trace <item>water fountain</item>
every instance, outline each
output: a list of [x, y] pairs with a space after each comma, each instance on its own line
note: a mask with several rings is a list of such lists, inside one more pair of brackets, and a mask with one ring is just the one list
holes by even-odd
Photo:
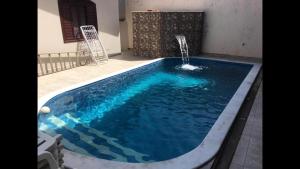
[[182, 57], [183, 64], [189, 64], [189, 57], [188, 50], [188, 46], [186, 42], [185, 36], [183, 35], [177, 35], [175, 36], [180, 46], [180, 49]]
[[183, 60], [182, 66], [181, 64], [180, 69], [187, 70], [200, 70], [198, 69], [202, 70], [204, 68], [202, 67], [194, 66], [190, 64], [189, 65], [189, 60], [188, 47], [185, 36], [183, 35], [175, 35], [176, 38], [179, 44], [182, 57], [182, 62]]

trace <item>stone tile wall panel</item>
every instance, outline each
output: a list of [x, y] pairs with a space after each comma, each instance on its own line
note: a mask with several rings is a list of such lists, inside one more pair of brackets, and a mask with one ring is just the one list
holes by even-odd
[[144, 12], [132, 12], [133, 26], [133, 52], [135, 56], [148, 57], [156, 58], [161, 57], [180, 56], [180, 52], [178, 43], [175, 37], [176, 34], [181, 34], [185, 35], [189, 48], [189, 55], [199, 55], [201, 52], [201, 46], [204, 12], [149, 12]]

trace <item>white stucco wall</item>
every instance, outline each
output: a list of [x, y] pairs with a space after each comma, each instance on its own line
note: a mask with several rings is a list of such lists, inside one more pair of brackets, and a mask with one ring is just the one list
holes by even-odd
[[[203, 48], [203, 52], [244, 56], [253, 57], [262, 57], [262, 0], [126, 0], [126, 20], [124, 24], [128, 25], [128, 43], [126, 47], [132, 48], [132, 24], [131, 11], [138, 11], [150, 9], [157, 9], [163, 11], [202, 11], [206, 12], [206, 16], [204, 26]], [[125, 43], [122, 43], [122, 48], [127, 48], [123, 47]]]
[[[77, 51], [77, 43], [64, 43], [63, 38], [58, 8], [58, 0], [38, 0], [38, 53], [45, 53], [68, 52], [73, 52]], [[92, 0], [96, 3], [97, 11], [98, 26], [100, 37], [106, 49], [109, 54], [121, 53], [120, 38], [119, 13], [118, 0]]]

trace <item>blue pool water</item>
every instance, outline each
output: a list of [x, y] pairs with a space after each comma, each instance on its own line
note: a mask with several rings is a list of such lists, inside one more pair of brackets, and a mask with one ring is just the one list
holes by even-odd
[[199, 145], [207, 134], [243, 80], [251, 69], [252, 65], [191, 58], [190, 63], [194, 65], [206, 67], [202, 70], [192, 71], [175, 69], [181, 63], [181, 59], [169, 59], [161, 60], [139, 68], [63, 93], [54, 97], [43, 106], [49, 106], [52, 111], [48, 114], [38, 114], [38, 129], [51, 135], [62, 134], [64, 147], [75, 152], [104, 159], [137, 163], [167, 160], [181, 155], [190, 151]]

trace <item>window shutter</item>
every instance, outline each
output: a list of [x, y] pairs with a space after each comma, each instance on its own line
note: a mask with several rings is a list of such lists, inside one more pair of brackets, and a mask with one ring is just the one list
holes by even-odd
[[74, 37], [73, 24], [71, 12], [71, 8], [69, 0], [58, 0], [59, 6], [59, 11], [61, 23], [62, 32], [63, 34], [63, 38], [65, 43], [68, 42], [74, 42]]
[[59, 12], [61, 22], [61, 26], [63, 35], [64, 43], [81, 41], [83, 38], [80, 28], [81, 25], [94, 25], [96, 29], [97, 30], [98, 30], [97, 19], [97, 13], [96, 4], [93, 2], [89, 0], [58, 0]]
[[89, 0], [86, 4], [86, 16], [87, 25], [94, 25], [97, 31], [98, 31], [97, 17], [97, 13], [96, 4], [94, 2], [90, 1]]

